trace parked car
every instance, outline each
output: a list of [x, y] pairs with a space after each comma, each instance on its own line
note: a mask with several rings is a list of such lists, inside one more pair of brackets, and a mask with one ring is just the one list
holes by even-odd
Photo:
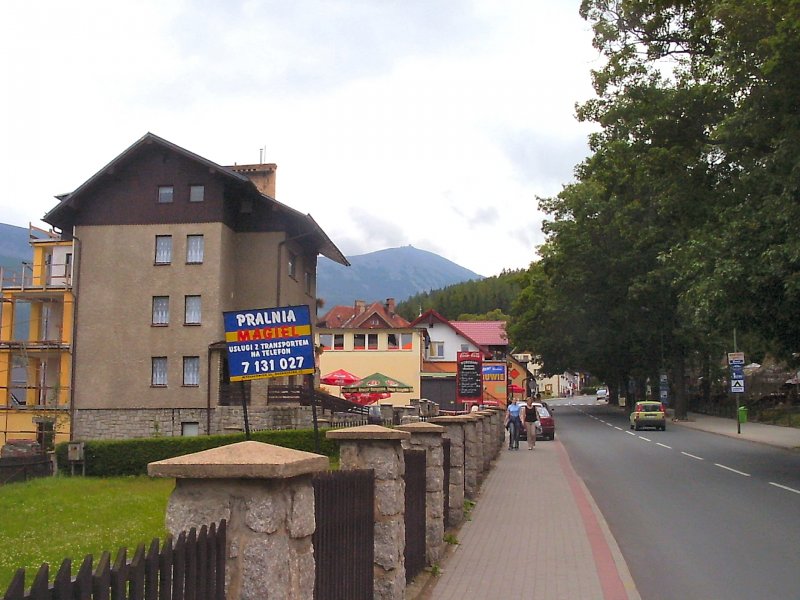
[[608, 394], [608, 390], [604, 387], [601, 387], [596, 390], [596, 397], [597, 401], [603, 401], [607, 399]]
[[[533, 405], [537, 411], [542, 430], [541, 434], [537, 435], [537, 439], [552, 440], [555, 438], [555, 424], [554, 417], [551, 411], [544, 403], [533, 403]], [[520, 433], [520, 440], [527, 440], [527, 433], [524, 427]]]
[[666, 427], [666, 411], [664, 406], [661, 402], [647, 401], [640, 401], [635, 404], [634, 409], [630, 415], [630, 428], [638, 431], [643, 428], [650, 427], [664, 431]]

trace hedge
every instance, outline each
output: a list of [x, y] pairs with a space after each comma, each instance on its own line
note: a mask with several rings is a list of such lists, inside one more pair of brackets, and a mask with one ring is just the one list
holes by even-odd
[[[245, 437], [243, 433], [192, 437], [166, 437], [138, 438], [122, 440], [93, 440], [84, 442], [85, 473], [89, 476], [121, 476], [146, 474], [148, 463], [244, 441]], [[301, 430], [280, 430], [260, 431], [251, 433], [252, 440], [308, 452], [314, 452], [314, 429]], [[68, 441], [57, 444], [55, 451], [59, 468], [62, 473], [70, 473], [67, 451]], [[338, 457], [338, 444], [325, 438], [324, 430], [320, 430], [320, 453], [329, 457]]]

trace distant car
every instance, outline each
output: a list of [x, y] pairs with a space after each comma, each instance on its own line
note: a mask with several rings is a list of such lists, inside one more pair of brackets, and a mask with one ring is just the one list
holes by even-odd
[[633, 412], [630, 415], [630, 428], [638, 431], [643, 428], [650, 427], [664, 431], [666, 427], [666, 411], [664, 406], [661, 402], [647, 401], [640, 401], [635, 404]]
[[608, 395], [608, 391], [606, 387], [601, 387], [596, 390], [596, 397], [597, 401], [601, 401], [606, 400]]
[[[546, 405], [542, 403], [533, 403], [533, 405], [536, 409], [538, 414], [540, 423], [542, 430], [541, 434], [537, 435], [537, 439], [552, 440], [555, 438], [555, 423], [553, 415]], [[524, 426], [520, 433], [520, 440], [527, 440], [527, 433]]]

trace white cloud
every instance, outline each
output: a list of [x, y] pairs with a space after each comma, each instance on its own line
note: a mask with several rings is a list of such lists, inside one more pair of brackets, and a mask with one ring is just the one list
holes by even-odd
[[0, 98], [0, 159], [3, 165], [0, 221], [20, 225], [37, 220], [56, 204], [53, 195], [72, 191], [148, 130], [220, 164], [257, 162], [260, 147], [266, 147], [265, 160], [278, 163], [277, 199], [312, 215], [347, 255], [407, 244], [430, 250], [484, 275], [528, 265], [541, 238], [535, 197], [552, 195], [571, 179], [573, 166], [585, 156], [588, 128], [574, 120], [574, 104], [591, 96], [589, 69], [596, 65], [587, 25], [577, 16], [578, 1], [416, 1], [380, 3], [369, 1], [206, 1], [111, 3], [93, 0], [70, 4], [47, 0], [35, 3], [0, 3], [0, 74], [8, 89]]

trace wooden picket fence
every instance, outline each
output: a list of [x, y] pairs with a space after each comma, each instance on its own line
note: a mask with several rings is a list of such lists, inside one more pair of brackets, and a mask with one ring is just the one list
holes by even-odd
[[132, 559], [128, 563], [126, 547], [119, 550], [113, 563], [109, 552], [104, 552], [94, 568], [91, 554], [85, 557], [74, 579], [71, 575], [72, 561], [68, 558], [63, 561], [52, 584], [49, 583], [49, 566], [45, 563], [39, 569], [29, 590], [25, 590], [25, 569], [18, 569], [4, 596], [4, 600], [225, 600], [225, 563], [226, 521], [222, 520], [219, 525], [202, 526], [199, 532], [193, 527], [188, 533], [182, 532], [174, 542], [172, 536], [168, 536], [160, 549], [158, 539], [153, 539], [147, 551], [142, 543], [136, 549]]

